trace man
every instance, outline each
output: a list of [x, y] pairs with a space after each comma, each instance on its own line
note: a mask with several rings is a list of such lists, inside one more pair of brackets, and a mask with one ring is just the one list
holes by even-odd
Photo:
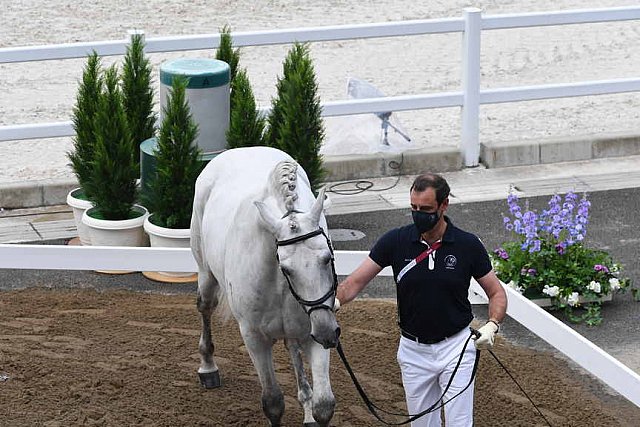
[[[401, 335], [397, 358], [400, 365], [409, 413], [416, 414], [435, 404], [441, 396], [447, 385], [470, 333], [468, 326], [473, 318], [468, 292], [471, 277], [475, 278], [488, 296], [489, 321], [479, 329], [480, 337], [467, 346], [463, 359], [443, 400], [447, 402], [468, 384], [472, 374], [476, 348], [482, 349], [491, 348], [500, 323], [505, 318], [507, 303], [506, 294], [492, 268], [486, 249], [477, 237], [456, 227], [445, 214], [449, 203], [449, 187], [445, 179], [435, 174], [423, 174], [416, 178], [410, 189], [410, 199], [413, 224], [391, 230], [382, 236], [359, 267], [339, 285], [337, 292], [338, 306], [350, 302], [386, 266], [392, 266], [396, 283], [399, 323]], [[446, 426], [473, 426], [473, 384], [467, 390], [444, 406]], [[413, 427], [432, 427], [441, 425], [440, 411], [435, 410], [412, 423]]]

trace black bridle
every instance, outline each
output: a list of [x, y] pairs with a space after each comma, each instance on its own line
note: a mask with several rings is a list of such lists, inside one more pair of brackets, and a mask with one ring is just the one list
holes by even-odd
[[331, 255], [330, 262], [332, 271], [333, 281], [331, 289], [320, 298], [313, 300], [305, 300], [296, 292], [289, 277], [280, 264], [280, 261], [276, 250], [276, 257], [282, 273], [288, 284], [291, 293], [297, 301], [303, 308], [308, 315], [314, 310], [321, 309], [333, 310], [333, 305], [330, 306], [323, 303], [328, 299], [336, 294], [338, 282], [335, 267], [335, 262], [334, 251], [329, 238], [323, 229], [320, 226], [319, 228], [310, 232], [290, 239], [280, 240], [276, 240], [276, 245], [277, 247], [295, 244], [321, 234], [325, 237]]

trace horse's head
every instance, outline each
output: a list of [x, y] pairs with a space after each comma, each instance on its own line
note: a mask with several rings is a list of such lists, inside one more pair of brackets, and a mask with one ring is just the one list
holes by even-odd
[[309, 316], [311, 324], [311, 337], [325, 348], [331, 348], [337, 345], [340, 332], [333, 310], [337, 280], [335, 273], [333, 251], [326, 231], [320, 227], [324, 197], [323, 189], [308, 212], [290, 211], [281, 216], [264, 203], [255, 202], [265, 227], [274, 235], [276, 242], [276, 254], [281, 272], [288, 283], [291, 293]]

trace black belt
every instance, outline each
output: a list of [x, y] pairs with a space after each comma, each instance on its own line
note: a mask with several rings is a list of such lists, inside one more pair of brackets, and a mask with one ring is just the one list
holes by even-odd
[[441, 338], [431, 339], [426, 339], [418, 337], [415, 336], [401, 329], [401, 335], [406, 338], [412, 341], [422, 344], [433, 344], [438, 343], [446, 339], [459, 333], [461, 331], [457, 331], [451, 334]]

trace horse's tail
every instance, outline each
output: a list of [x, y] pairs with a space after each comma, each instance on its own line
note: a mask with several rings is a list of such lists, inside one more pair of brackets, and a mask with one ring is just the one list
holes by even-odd
[[202, 221], [204, 211], [212, 186], [203, 180], [200, 176], [196, 181], [195, 192], [192, 210], [192, 215], [190, 227], [190, 244], [193, 256], [200, 270], [203, 270], [206, 266], [206, 261], [204, 258], [202, 247], [202, 235], [201, 237]]
[[[196, 182], [190, 229], [190, 242], [192, 253], [199, 269], [199, 274], [212, 274], [205, 258], [202, 243], [202, 221], [204, 214], [204, 210], [213, 188], [213, 182], [209, 180], [206, 176], [201, 175]], [[212, 296], [217, 301], [216, 308], [216, 313], [221, 319], [225, 323], [231, 319], [231, 311], [226, 290], [224, 284], [218, 283]]]
[[221, 319], [222, 323], [228, 323], [232, 318], [232, 314], [231, 309], [228, 298], [228, 295], [224, 286], [219, 286], [217, 295], [218, 303], [216, 310], [216, 315]]

